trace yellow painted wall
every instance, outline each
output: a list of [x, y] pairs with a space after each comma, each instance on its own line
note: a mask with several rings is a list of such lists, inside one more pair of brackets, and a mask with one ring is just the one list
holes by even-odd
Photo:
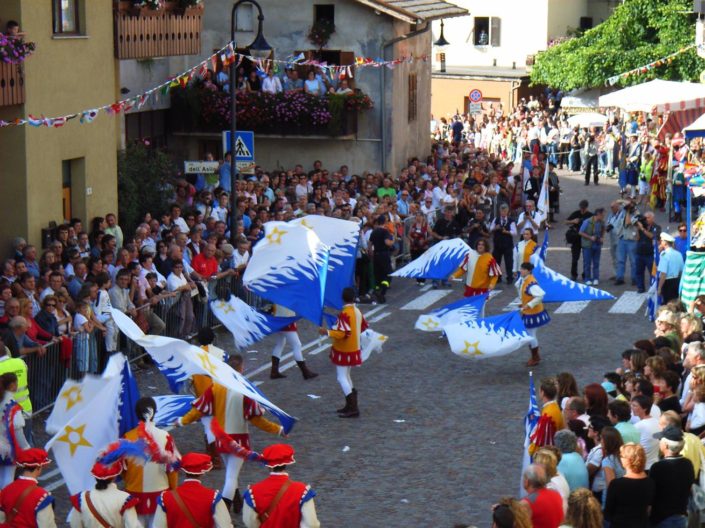
[[438, 119], [455, 115], [457, 111], [463, 112], [464, 100], [473, 89], [478, 89], [482, 92], [484, 100], [498, 100], [503, 103], [505, 109], [511, 108], [511, 81], [483, 81], [463, 79], [453, 79], [432, 77], [432, 113], [434, 118]]
[[[117, 152], [119, 126], [116, 118], [102, 114], [91, 124], [80, 124], [77, 118], [60, 128], [35, 128], [26, 126], [16, 130], [0, 129], [0, 189], [12, 189], [11, 193], [0, 192], [0, 220], [4, 219], [8, 208], [16, 222], [0, 222], [0, 252], [4, 254], [9, 240], [18, 234], [26, 237], [34, 243], [39, 243], [41, 229], [51, 221], [62, 222], [62, 160], [85, 157], [85, 182], [79, 182], [74, 174], [74, 216], [82, 217], [85, 225], [93, 216], [102, 216], [117, 209]], [[0, 117], [11, 113], [58, 116], [110, 103], [117, 98], [116, 69], [113, 47], [112, 0], [91, 0], [82, 2], [84, 38], [58, 38], [53, 36], [51, 2], [32, 0], [4, 0], [0, 10], [0, 18], [5, 19], [5, 1], [12, 8], [20, 7], [20, 16], [13, 12], [31, 41], [36, 43], [36, 51], [25, 63], [25, 85], [26, 101], [24, 107], [0, 108]], [[93, 189], [88, 197], [85, 186]], [[13, 145], [9, 152], [5, 145]]]
[[586, 0], [549, 0], [548, 11], [548, 30], [547, 34], [548, 40], [564, 36], [569, 28], [579, 28], [581, 17], [587, 16], [588, 8]]

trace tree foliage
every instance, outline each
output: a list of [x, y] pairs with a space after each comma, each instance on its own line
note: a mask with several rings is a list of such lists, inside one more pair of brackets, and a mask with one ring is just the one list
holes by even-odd
[[150, 212], [153, 217], [157, 217], [167, 209], [169, 199], [173, 192], [170, 183], [177, 172], [177, 168], [174, 162], [168, 154], [161, 150], [148, 148], [142, 143], [137, 142], [127, 146], [126, 150], [120, 152], [118, 156], [118, 207], [120, 222], [126, 234], [131, 233], [141, 222], [146, 212]]
[[[566, 41], [538, 54], [535, 65], [531, 72], [531, 84], [540, 84], [566, 90], [604, 86], [608, 78], [645, 65], [671, 54], [695, 42], [695, 17], [692, 13], [693, 0], [627, 0], [615, 8], [612, 15], [600, 25], [587, 31], [581, 36]], [[620, 79], [618, 83], [623, 86], [637, 84], [656, 78], [671, 80], [696, 80], [705, 64], [693, 48], [677, 56], [672, 62], [639, 74]]]

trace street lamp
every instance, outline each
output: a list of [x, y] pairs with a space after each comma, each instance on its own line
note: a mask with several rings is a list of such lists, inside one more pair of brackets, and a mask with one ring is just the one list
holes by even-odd
[[[231, 185], [230, 202], [231, 206], [230, 225], [230, 234], [231, 244], [236, 247], [237, 240], [236, 187], [236, 183], [238, 175], [236, 168], [236, 133], [237, 129], [236, 72], [236, 62], [230, 64], [229, 76], [231, 108], [231, 121], [229, 149], [231, 155], [230, 168], [230, 181]], [[231, 40], [233, 47], [237, 49], [235, 42], [237, 8], [242, 4], [249, 3], [255, 6], [258, 11], [258, 25], [257, 34], [249, 49], [250, 54], [257, 59], [265, 59], [270, 55], [272, 48], [267, 42], [263, 34], [263, 18], [262, 8], [256, 0], [237, 0], [233, 6], [231, 14]]]
[[[444, 22], [442, 19], [440, 24], [441, 28], [440, 35], [438, 39], [433, 45], [439, 48], [443, 48], [449, 45], [449, 42], [445, 39], [444, 34]], [[440, 67], [440, 72], [445, 74], [446, 70], [446, 65], [445, 54], [441, 49], [440, 56], [440, 60], [441, 64]]]

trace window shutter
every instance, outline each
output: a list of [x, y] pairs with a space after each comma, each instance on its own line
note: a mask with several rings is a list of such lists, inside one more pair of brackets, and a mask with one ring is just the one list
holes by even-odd
[[491, 17], [490, 41], [491, 47], [499, 47], [501, 44], [501, 19], [498, 17]]

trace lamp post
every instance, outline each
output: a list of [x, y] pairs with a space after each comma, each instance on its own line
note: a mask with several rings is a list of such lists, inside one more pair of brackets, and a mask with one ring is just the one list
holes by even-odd
[[449, 42], [445, 39], [444, 34], [444, 22], [442, 19], [440, 25], [441, 28], [440, 35], [438, 39], [434, 44], [435, 47], [441, 48], [440, 57], [440, 72], [445, 74], [446, 70], [446, 61], [445, 54], [441, 49], [445, 47], [449, 45]]
[[[236, 142], [237, 120], [236, 81], [237, 83], [236, 62], [230, 64], [229, 80], [231, 111], [231, 122], [229, 148], [231, 157], [230, 166], [230, 181], [231, 185], [230, 200], [231, 209], [230, 220], [230, 235], [231, 243], [235, 248], [237, 240], [236, 187], [238, 176], [236, 168]], [[233, 6], [231, 14], [231, 42], [236, 50], [235, 38], [237, 14], [237, 8], [244, 3], [250, 3], [258, 9], [258, 24], [257, 35], [249, 47], [249, 51], [252, 56], [259, 59], [267, 58], [273, 49], [265, 39], [263, 33], [263, 18], [262, 8], [256, 0], [237, 0]]]

